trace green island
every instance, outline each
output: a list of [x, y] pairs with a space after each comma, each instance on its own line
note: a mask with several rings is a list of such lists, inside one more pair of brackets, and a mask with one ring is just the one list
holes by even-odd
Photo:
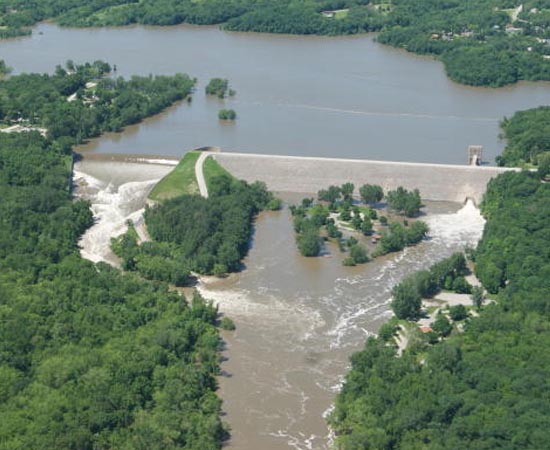
[[146, 281], [132, 273], [124, 273], [104, 263], [95, 264], [80, 257], [78, 243], [80, 236], [94, 223], [88, 202], [73, 199], [67, 183], [71, 176], [72, 144], [108, 130], [114, 130], [152, 114], [186, 96], [195, 82], [186, 76], [133, 78], [129, 80], [101, 78], [109, 69], [104, 63], [76, 65], [73, 70], [58, 69], [54, 75], [22, 74], [0, 81], [0, 118], [3, 124], [18, 123], [26, 132], [5, 131], [0, 134], [0, 320], [0, 445], [3, 449], [175, 449], [216, 450], [228, 436], [228, 428], [221, 420], [221, 400], [216, 396], [221, 344], [217, 327], [232, 328], [231, 320], [220, 319], [216, 308], [196, 294], [187, 299], [164, 283]]
[[184, 74], [177, 74], [173, 76], [152, 76], [146, 77], [134, 76], [130, 79], [105, 77], [112, 71], [110, 65], [102, 61], [77, 65], [68, 60], [66, 67], [57, 66], [54, 74], [23, 74], [6, 78], [0, 84], [0, 127], [14, 127], [12, 131], [30, 131], [35, 130], [45, 134], [59, 145], [73, 145], [110, 131], [119, 131], [125, 126], [137, 123], [146, 117], [157, 114], [172, 104], [185, 98], [191, 94], [196, 81]]
[[550, 80], [550, 8], [546, 0], [529, 0], [524, 2], [505, 0], [484, 0], [444, 1], [406, 0], [381, 1], [377, 0], [279, 0], [268, 2], [253, 0], [201, 0], [141, 0], [97, 0], [93, 2], [82, 0], [43, 0], [39, 2], [4, 0], [0, 3], [0, 39], [29, 34], [32, 26], [41, 20], [52, 19], [63, 26], [90, 27], [130, 25], [135, 23], [154, 25], [171, 25], [186, 23], [202, 25], [219, 23], [225, 30], [253, 32], [330, 35], [342, 35], [376, 31], [378, 42], [419, 54], [429, 54], [441, 60], [449, 77], [457, 82], [470, 85], [498, 87], [524, 80]]
[[235, 90], [229, 88], [229, 83], [227, 79], [217, 78], [212, 78], [209, 82], [205, 89], [205, 93], [208, 95], [212, 95], [217, 97], [222, 100], [228, 96], [232, 97], [236, 94]]
[[201, 152], [189, 152], [180, 162], [176, 168], [157, 184], [149, 197], [159, 203], [147, 207], [144, 214], [145, 222], [150, 239], [140, 243], [140, 237], [131, 223], [126, 233], [112, 240], [112, 249], [122, 260], [122, 267], [128, 271], [136, 271], [146, 279], [166, 281], [180, 287], [192, 284], [191, 273], [219, 276], [240, 270], [242, 260], [248, 251], [254, 218], [261, 210], [281, 208], [281, 202], [268, 191], [264, 183], [256, 182], [251, 184], [235, 179], [210, 156], [204, 161], [203, 172], [208, 193], [207, 199], [198, 195], [198, 181], [195, 175], [195, 168]]
[[221, 109], [218, 114], [218, 118], [223, 121], [232, 121], [236, 120], [237, 116], [236, 112], [232, 109]]
[[[381, 186], [366, 184], [359, 188], [362, 205], [353, 200], [355, 185], [349, 182], [339, 186], [331, 186], [318, 192], [318, 204], [311, 198], [304, 198], [300, 205], [292, 205], [290, 209], [292, 214], [297, 246], [301, 254], [308, 257], [317, 256], [321, 253], [324, 240], [336, 240], [342, 253], [348, 251], [348, 256], [342, 261], [347, 267], [369, 262], [368, 250], [354, 235], [372, 236], [372, 258], [403, 250], [407, 246], [412, 246], [422, 241], [428, 232], [428, 226], [420, 220], [414, 220], [410, 225], [408, 219], [398, 221], [398, 216], [404, 215], [408, 218], [417, 217], [422, 206], [419, 190], [409, 191], [400, 187], [387, 193], [387, 209], [395, 215], [390, 222], [387, 216], [381, 215], [384, 193]], [[344, 239], [342, 229], [352, 234]]]
[[[547, 353], [541, 350], [550, 344], [548, 329], [548, 312], [550, 256], [546, 250], [550, 228], [550, 186], [540, 181], [537, 172], [506, 172], [490, 182], [481, 209], [488, 222], [478, 248], [471, 252], [475, 273], [487, 291], [490, 300], [485, 305], [480, 287], [470, 288], [460, 280], [467, 272], [463, 255], [458, 255], [406, 279], [394, 288], [393, 308], [398, 318], [383, 326], [378, 338], [369, 338], [363, 351], [351, 356], [352, 366], [329, 421], [337, 434], [337, 449], [455, 449], [459, 448], [478, 449], [494, 448], [543, 449], [549, 440], [547, 400], [548, 390], [545, 380], [550, 376], [550, 364]], [[428, 333], [409, 335], [409, 344], [399, 358], [395, 335], [398, 329], [410, 329], [411, 322], [397, 319], [417, 319], [422, 313], [420, 299], [435, 296], [443, 288], [471, 292], [471, 306], [440, 312]]]

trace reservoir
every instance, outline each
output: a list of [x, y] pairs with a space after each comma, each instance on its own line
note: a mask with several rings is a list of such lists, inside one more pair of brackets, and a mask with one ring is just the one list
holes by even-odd
[[[228, 151], [304, 156], [313, 156], [461, 164], [466, 163], [466, 147], [471, 144], [483, 144], [485, 160], [492, 163], [505, 144], [498, 139], [500, 120], [516, 111], [550, 103], [550, 85], [546, 83], [525, 83], [501, 89], [471, 88], [454, 83], [446, 77], [442, 64], [428, 57], [419, 57], [375, 43], [372, 35], [345, 37], [304, 37], [222, 32], [216, 27], [140, 27], [93, 29], [69, 29], [46, 23], [34, 28], [32, 36], [0, 42], [0, 57], [17, 72], [52, 72], [57, 64], [63, 64], [70, 59], [81, 62], [103, 59], [117, 66], [117, 75], [187, 73], [199, 80], [192, 104], [182, 103], [139, 125], [128, 127], [123, 134], [111, 134], [92, 141], [80, 150], [109, 154], [135, 154], [179, 157], [189, 149], [208, 145], [219, 146]], [[204, 96], [204, 86], [212, 76], [227, 78], [238, 95], [224, 101]], [[220, 108], [232, 108], [238, 113], [236, 124], [219, 123], [217, 115]]]

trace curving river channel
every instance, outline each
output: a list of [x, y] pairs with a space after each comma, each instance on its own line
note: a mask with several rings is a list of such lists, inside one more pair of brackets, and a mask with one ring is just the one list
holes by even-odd
[[[234, 319], [238, 330], [223, 334], [227, 345], [220, 384], [227, 420], [233, 431], [228, 447], [237, 450], [328, 449], [331, 439], [324, 417], [329, 409], [347, 368], [349, 355], [362, 347], [367, 336], [376, 332], [381, 323], [389, 318], [390, 289], [404, 276], [418, 269], [423, 268], [467, 245], [474, 245], [480, 237], [484, 222], [474, 204], [432, 203], [427, 204], [425, 219], [431, 229], [430, 238], [417, 246], [356, 268], [344, 267], [339, 249], [330, 245], [327, 257], [303, 258], [296, 250], [291, 218], [288, 209], [261, 214], [256, 223], [251, 250], [245, 261], [245, 270], [224, 280], [208, 279], [198, 286], [202, 294], [220, 305], [220, 310]], [[156, 181], [170, 170], [171, 166], [95, 160], [84, 160], [75, 166], [76, 195], [90, 199], [97, 222], [84, 236], [81, 242], [83, 256], [93, 260], [116, 261], [108, 248], [110, 236], [122, 232], [126, 220], [138, 218], [148, 193]], [[302, 196], [285, 194], [286, 202], [297, 202]]]

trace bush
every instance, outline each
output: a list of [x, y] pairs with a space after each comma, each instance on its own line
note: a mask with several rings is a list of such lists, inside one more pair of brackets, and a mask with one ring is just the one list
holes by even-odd
[[420, 316], [422, 300], [415, 283], [414, 279], [410, 278], [407, 278], [394, 287], [392, 291], [392, 298], [391, 307], [396, 316], [400, 319], [415, 320]]
[[464, 305], [456, 305], [449, 308], [449, 314], [452, 320], [455, 321], [460, 321], [466, 319], [468, 316], [468, 312]]
[[236, 329], [236, 327], [233, 321], [233, 320], [228, 317], [224, 316], [220, 321], [219, 325], [221, 329], [232, 331]]
[[227, 93], [229, 84], [227, 79], [217, 78], [212, 78], [209, 82], [205, 89], [206, 95], [214, 95], [221, 99], [225, 98]]
[[311, 227], [306, 229], [303, 233], [299, 234], [296, 239], [299, 251], [303, 256], [310, 257], [318, 256], [320, 254], [322, 246], [322, 241], [318, 234], [318, 229]]
[[232, 109], [221, 109], [218, 114], [218, 118], [221, 120], [233, 121], [236, 120], [237, 116], [236, 112]]
[[469, 294], [471, 293], [472, 287], [463, 276], [460, 276], [455, 279], [452, 283], [452, 290], [458, 293], [463, 294]]

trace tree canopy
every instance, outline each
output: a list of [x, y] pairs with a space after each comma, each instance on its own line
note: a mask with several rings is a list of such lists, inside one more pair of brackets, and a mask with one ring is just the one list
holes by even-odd
[[502, 155], [497, 157], [497, 164], [505, 166], [521, 166], [527, 164], [536, 165], [540, 163], [544, 166], [550, 152], [550, 106], [542, 106], [540, 107], [517, 112], [510, 118], [504, 118], [501, 123], [501, 127], [503, 131], [503, 136], [506, 140], [507, 144]]
[[[220, 418], [221, 402], [216, 394], [220, 344], [217, 309], [197, 295], [188, 300], [160, 283], [147, 282], [133, 274], [123, 274], [104, 263], [94, 264], [79, 257], [78, 239], [93, 222], [88, 202], [72, 200], [70, 192], [72, 154], [70, 144], [77, 140], [71, 127], [66, 131], [54, 132], [53, 123], [46, 138], [37, 131], [17, 133], [0, 133], [0, 360], [0, 440], [2, 449], [59, 449], [177, 449], [216, 450], [228, 433]], [[53, 76], [19, 75], [0, 82], [3, 120], [9, 110], [39, 124], [55, 120], [78, 125], [89, 124], [81, 136], [102, 132], [110, 120], [125, 123], [122, 104], [101, 117], [87, 110], [84, 101], [67, 102], [66, 96], [89, 79], [82, 71], [103, 71], [102, 65], [87, 65], [74, 75], [60, 72]], [[150, 106], [159, 98], [165, 103], [182, 94], [181, 87], [193, 85], [188, 78], [165, 78], [161, 84], [151, 78], [128, 82], [104, 80], [108, 85], [97, 97], [110, 99], [111, 106], [123, 101], [124, 93], [141, 87], [150, 94], [150, 100], [140, 100], [140, 106]], [[179, 94], [166, 96], [164, 83]], [[141, 115], [152, 114], [155, 107], [140, 110]]]
[[[487, 220], [483, 236], [474, 255], [477, 274], [489, 292], [497, 293], [495, 303], [481, 307], [479, 317], [467, 319], [462, 333], [454, 332], [441, 342], [415, 344], [410, 346], [401, 357], [396, 357], [396, 349], [381, 338], [369, 338], [363, 351], [351, 356], [351, 366], [330, 421], [337, 435], [337, 446], [342, 449], [450, 449], [465, 448], [474, 450], [491, 448], [526, 449], [542, 449], [550, 439], [548, 398], [550, 392], [546, 381], [550, 375], [550, 326], [550, 254], [547, 247], [550, 234], [550, 185], [539, 181], [535, 173], [525, 172], [518, 173], [508, 172], [491, 181], [481, 209]], [[432, 278], [433, 270], [417, 274], [418, 279], [440, 279], [446, 270], [443, 266], [435, 269], [439, 275]], [[437, 329], [444, 335], [450, 331], [446, 319], [437, 317]], [[408, 305], [415, 316], [418, 300], [417, 295]], [[407, 296], [416, 291], [400, 287]], [[411, 279], [403, 283], [417, 284]], [[387, 328], [383, 336], [388, 340]]]

